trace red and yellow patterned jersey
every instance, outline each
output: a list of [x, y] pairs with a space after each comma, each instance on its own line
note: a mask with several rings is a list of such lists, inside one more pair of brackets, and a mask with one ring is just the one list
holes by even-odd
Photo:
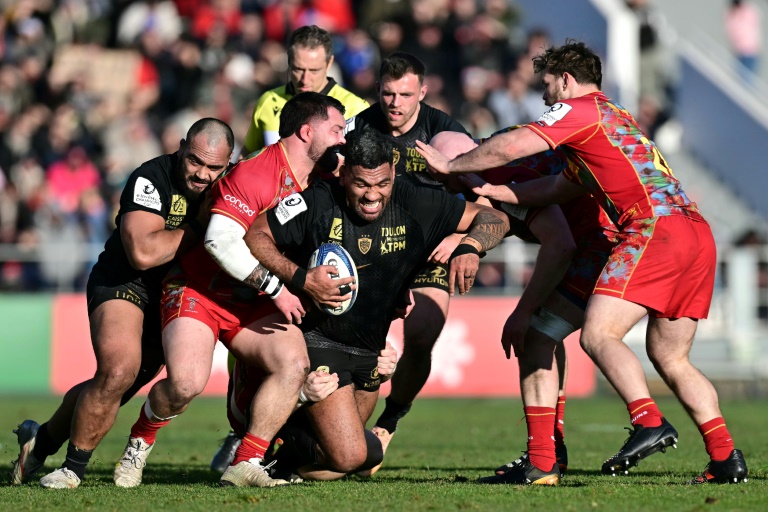
[[[486, 181], [494, 185], [500, 185], [507, 184], [513, 181], [520, 183], [543, 177], [556, 175], [568, 171], [577, 173], [578, 164], [567, 157], [566, 152], [559, 148], [515, 160], [506, 165], [484, 171], [479, 175]], [[575, 239], [596, 231], [605, 230], [611, 232], [616, 230], [614, 225], [591, 194], [585, 194], [559, 206], [560, 207]], [[503, 208], [499, 205], [493, 205], [498, 209], [502, 209], [512, 216], [509, 211], [516, 211], [519, 219], [528, 225], [541, 209], [532, 207], [528, 208], [512, 205], [507, 205]], [[520, 126], [512, 126], [494, 134], [502, 133], [520, 128]], [[525, 239], [525, 235], [519, 237]]]
[[576, 98], [561, 101], [555, 104], [537, 121], [525, 126], [541, 136], [553, 149], [560, 146], [577, 165], [569, 167], [563, 174], [568, 180], [585, 186], [594, 196], [614, 223], [621, 227], [631, 220], [673, 215], [683, 215], [702, 219], [696, 206], [688, 198], [654, 143], [645, 136], [630, 113], [599, 91]]
[[[259, 153], [238, 163], [235, 167], [215, 184], [211, 192], [211, 214], [220, 214], [233, 219], [247, 231], [258, 215], [264, 211], [274, 207], [291, 193], [303, 191], [292, 172], [281, 143], [279, 142], [267, 147]], [[183, 277], [195, 284], [198, 290], [212, 292], [211, 298], [231, 299], [247, 299], [255, 297], [258, 291], [232, 277], [222, 269], [208, 253], [201, 242], [180, 257], [180, 268], [182, 275], [173, 272], [172, 278]]]

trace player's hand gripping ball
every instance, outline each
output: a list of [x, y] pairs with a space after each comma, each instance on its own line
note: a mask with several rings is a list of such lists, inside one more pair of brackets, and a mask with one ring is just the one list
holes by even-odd
[[[356, 285], [358, 282], [358, 275], [356, 266], [348, 252], [344, 248], [339, 245], [330, 243], [324, 243], [314, 251], [310, 258], [308, 269], [323, 265], [331, 265], [337, 268], [337, 275], [328, 274], [335, 279], [350, 277], [354, 277]], [[353, 291], [349, 285], [340, 286], [340, 294], [343, 296], [351, 293], [351, 298], [343, 302], [340, 307], [334, 308], [321, 304], [313, 300], [320, 310], [332, 315], [340, 315], [345, 313], [351, 309], [355, 302], [359, 291], [359, 285]]]

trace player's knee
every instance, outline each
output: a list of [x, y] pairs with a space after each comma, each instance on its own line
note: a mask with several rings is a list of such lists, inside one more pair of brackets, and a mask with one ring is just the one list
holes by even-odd
[[113, 397], [118, 399], [129, 389], [136, 379], [137, 373], [137, 369], [128, 365], [116, 365], [109, 368], [99, 368], [94, 376], [93, 383], [99, 394], [105, 397]]
[[335, 450], [331, 453], [326, 455], [326, 462], [333, 471], [344, 473], [349, 473], [358, 470], [365, 463], [367, 456], [367, 448], [365, 443], [354, 443]]
[[366, 452], [366, 458], [360, 467], [356, 468], [359, 471], [370, 469], [382, 463], [384, 458], [384, 451], [380, 440], [376, 434], [369, 430], [365, 430]]
[[168, 397], [170, 404], [172, 410], [177, 410], [182, 408], [189, 404], [192, 400], [202, 392], [206, 383], [195, 379], [181, 379], [172, 382], [172, 385]]

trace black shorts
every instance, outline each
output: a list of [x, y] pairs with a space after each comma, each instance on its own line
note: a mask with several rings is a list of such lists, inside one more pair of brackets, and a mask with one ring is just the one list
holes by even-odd
[[89, 318], [98, 306], [110, 300], [124, 300], [136, 305], [144, 312], [142, 343], [142, 350], [159, 350], [162, 354], [162, 338], [160, 314], [160, 285], [155, 289], [150, 289], [141, 282], [133, 281], [116, 283], [111, 277], [99, 272], [92, 272], [89, 277], [86, 290]]
[[433, 288], [440, 289], [446, 292], [450, 291], [448, 282], [449, 276], [449, 265], [445, 264], [425, 263], [419, 270], [411, 284], [409, 289], [426, 288]]
[[339, 380], [339, 388], [349, 385], [354, 384], [356, 390], [361, 390], [373, 392], [379, 389], [381, 381], [378, 371], [378, 356], [369, 355], [365, 356], [353, 354], [331, 348], [325, 348], [307, 347], [310, 363], [310, 372], [323, 368], [329, 372], [338, 374]]

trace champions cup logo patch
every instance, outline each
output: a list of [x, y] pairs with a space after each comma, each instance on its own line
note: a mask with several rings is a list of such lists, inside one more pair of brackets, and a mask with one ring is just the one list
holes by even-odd
[[341, 218], [334, 218], [330, 229], [329, 238], [335, 240], [341, 241], [343, 236], [343, 226]]
[[185, 197], [181, 195], [174, 194], [172, 197], [171, 213], [175, 215], [185, 216], [187, 211], [187, 202]]
[[542, 115], [537, 122], [540, 124], [543, 123], [548, 126], [552, 126], [556, 122], [564, 118], [565, 116], [572, 108], [570, 105], [563, 103], [556, 103], [551, 106], [549, 110]]
[[162, 202], [159, 193], [153, 183], [143, 177], [139, 177], [136, 182], [134, 188], [133, 201], [137, 204], [142, 206], [160, 211], [162, 207]]
[[369, 237], [365, 236], [358, 239], [358, 247], [361, 253], [366, 255], [369, 251], [372, 245], [372, 239]]

